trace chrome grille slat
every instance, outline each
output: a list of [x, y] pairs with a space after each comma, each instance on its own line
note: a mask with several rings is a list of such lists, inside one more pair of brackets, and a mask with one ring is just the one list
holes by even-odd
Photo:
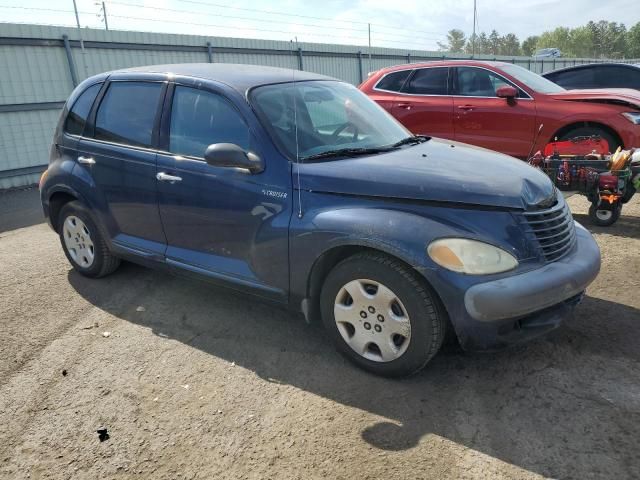
[[560, 228], [565, 226], [569, 224], [572, 219], [568, 217], [566, 217], [557, 220], [561, 220], [561, 223], [557, 224], [558, 225], [537, 228], [533, 228], [531, 229], [535, 232], [541, 231], [542, 232], [547, 231], [553, 228]]
[[562, 230], [556, 233], [548, 235], [549, 236], [543, 237], [538, 237], [538, 241], [542, 242], [545, 241], [555, 238], [559, 236], [563, 236], [570, 232], [572, 226], [567, 223], [566, 222], [563, 226]]
[[541, 252], [545, 260], [549, 262], [558, 260], [568, 253], [573, 247], [576, 242], [575, 228], [572, 216], [567, 204], [560, 195], [559, 199], [555, 205], [547, 209], [524, 212], [524, 218], [531, 232], [535, 237], [537, 241]]
[[553, 207], [543, 210], [524, 212], [525, 217], [526, 216], [537, 216], [543, 214], [551, 214], [564, 209], [566, 205], [566, 203], [557, 202]]

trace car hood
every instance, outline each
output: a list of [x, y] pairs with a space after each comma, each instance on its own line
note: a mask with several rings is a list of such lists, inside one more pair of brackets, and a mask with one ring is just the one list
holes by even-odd
[[636, 109], [640, 109], [640, 92], [634, 89], [614, 88], [608, 89], [595, 89], [571, 90], [547, 95], [550, 97], [558, 100], [573, 101], [582, 101], [604, 103], [612, 103], [626, 105]]
[[545, 174], [520, 160], [482, 148], [440, 139], [432, 139], [422, 144], [375, 155], [295, 165], [294, 180], [300, 172], [300, 185], [303, 190], [340, 194], [452, 203], [513, 209], [526, 209], [535, 205], [542, 205], [555, 199], [555, 188]]

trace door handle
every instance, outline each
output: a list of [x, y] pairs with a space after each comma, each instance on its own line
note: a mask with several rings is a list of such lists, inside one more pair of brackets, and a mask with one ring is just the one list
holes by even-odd
[[178, 182], [182, 181], [182, 178], [177, 176], [170, 175], [164, 172], [158, 172], [156, 176], [157, 180], [162, 181], [166, 181], [171, 183]]
[[473, 105], [459, 105], [457, 108], [464, 111], [470, 111], [474, 109], [476, 107]]
[[400, 103], [396, 106], [407, 110], [410, 110], [412, 108], [412, 104], [410, 103]]
[[96, 163], [94, 159], [91, 157], [79, 156], [77, 159], [80, 164], [90, 165], [94, 165]]

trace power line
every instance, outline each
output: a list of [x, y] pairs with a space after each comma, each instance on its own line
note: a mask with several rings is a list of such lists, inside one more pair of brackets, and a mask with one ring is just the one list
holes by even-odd
[[[233, 19], [247, 20], [260, 21], [268, 23], [290, 23], [288, 22], [272, 20], [268, 20], [237, 16], [233, 16], [222, 14], [201, 12], [197, 11], [173, 9], [169, 8], [155, 7], [154, 5], [153, 10], [166, 11], [187, 14], [193, 14], [219, 17]], [[118, 5], [139, 8], [150, 8], [143, 5], [132, 4], [123, 2], [114, 1], [110, 1], [110, 5]], [[329, 28], [325, 25], [320, 25], [300, 23], [296, 23], [292, 25], [319, 28]], [[359, 30], [348, 27], [333, 26], [330, 28], [360, 32], [367, 32], [367, 29]]]
[[423, 31], [423, 30], [408, 29], [403, 26], [393, 26], [360, 21], [343, 20], [326, 17], [322, 17], [282, 12], [252, 8], [232, 6], [223, 4], [194, 0], [177, 0], [179, 2], [223, 8], [238, 10], [284, 16], [313, 19], [317, 20], [367, 25], [372, 24], [370, 25], [383, 28], [391, 28], [409, 32], [428, 33], [439, 35], [440, 37], [444, 36], [443, 34], [436, 32]]
[[[323, 25], [300, 23], [291, 23], [286, 21], [258, 19], [254, 18], [213, 13], [209, 13], [200, 11], [173, 9], [160, 7], [153, 7], [153, 10], [165, 11], [186, 14], [213, 16], [225, 18], [255, 21], [269, 23], [277, 23], [290, 25], [325, 29], [329, 28], [364, 33], [369, 31], [366, 29], [360, 30], [349, 27], [332, 26]], [[395, 38], [407, 38], [412, 40], [416, 40], [416, 35], [406, 35], [394, 33], [380, 32], [381, 34]], [[138, 8], [149, 8], [143, 5], [115, 1], [111, 1], [110, 4]], [[425, 36], [421, 39], [433, 41], [437, 41], [442, 36], [436, 37], [431, 37]]]
[[[129, 16], [110, 14], [110, 17], [115, 18], [156, 22], [178, 24], [196, 26], [212, 27], [226, 29], [237, 29], [238, 27], [234, 26], [205, 23], [192, 22], [173, 20], [158, 19]], [[278, 30], [258, 28], [250, 27], [246, 27], [247, 30], [252, 30], [261, 32], [276, 33], [291, 35], [291, 31]], [[335, 38], [335, 35], [311, 32], [308, 34], [312, 36], [330, 38]], [[341, 38], [346, 38], [359, 41], [366, 41], [366, 37], [357, 37], [346, 35], [342, 35]], [[407, 45], [408, 41], [402, 41], [383, 39], [384, 42]]]
[[[238, 27], [217, 24], [181, 21], [175, 20], [157, 19], [146, 17], [139, 17], [127, 15], [119, 15], [111, 13], [109, 17], [123, 19], [167, 23], [220, 28], [225, 29], [235, 29]], [[377, 36], [381, 42], [390, 43], [401, 45], [408, 45], [409, 41], [401, 41], [388, 39], [384, 36], [391, 36], [397, 38], [408, 38], [415, 42], [417, 36], [413, 35], [392, 34], [385, 32], [381, 33], [382, 37], [374, 32], [374, 36]], [[0, 8], [9, 9], [33, 11], [40, 11], [73, 14], [74, 10], [0, 5]], [[244, 17], [235, 17], [213, 14], [208, 14], [204, 12], [184, 11], [158, 7], [153, 10], [164, 10], [179, 13], [187, 13], [211, 16], [215, 15], [224, 17], [258, 22], [263, 20]], [[261, 32], [276, 33], [290, 35], [291, 31], [268, 29], [253, 27], [247, 27], [247, 29]], [[366, 41], [366, 30], [355, 30], [343, 28], [341, 29], [364, 33], [363, 37], [358, 36], [342, 35], [340, 37], [360, 41]], [[277, 21], [271, 20], [272, 23], [284, 23], [288, 25], [309, 26], [313, 26], [317, 28], [337, 28], [327, 26], [300, 24], [291, 24], [288, 22]], [[309, 36], [332, 38], [337, 36], [329, 34], [312, 32], [308, 32]], [[130, 4], [123, 2], [109, 2], [113, 4], [143, 8], [146, 8], [141, 5]], [[77, 12], [84, 15], [94, 15], [96, 12], [81, 11]], [[424, 37], [426, 41], [436, 39]]]

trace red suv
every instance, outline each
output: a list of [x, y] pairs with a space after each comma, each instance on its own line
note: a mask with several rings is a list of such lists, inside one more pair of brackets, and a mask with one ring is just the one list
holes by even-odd
[[607, 140], [612, 151], [618, 146], [631, 147], [640, 146], [640, 92], [628, 89], [567, 90], [533, 72], [509, 63], [464, 60], [460, 61], [440, 61], [391, 67], [374, 72], [359, 88], [387, 110], [413, 133], [445, 138], [480, 146], [525, 159], [530, 152], [540, 149], [555, 138], [564, 139], [597, 134]]

